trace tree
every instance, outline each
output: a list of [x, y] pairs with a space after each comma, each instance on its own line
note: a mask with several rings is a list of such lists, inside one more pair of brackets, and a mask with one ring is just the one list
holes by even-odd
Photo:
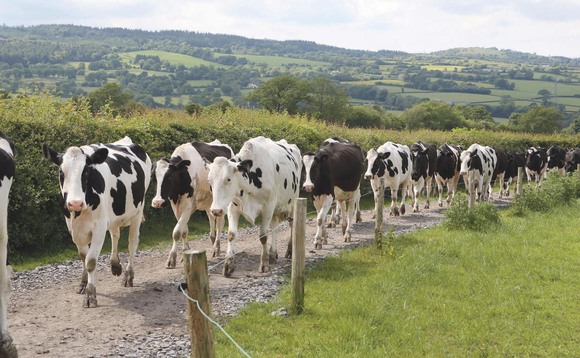
[[422, 128], [437, 130], [450, 130], [457, 127], [465, 127], [466, 123], [465, 119], [459, 112], [454, 110], [448, 103], [433, 100], [418, 104], [404, 111], [401, 117], [406, 126], [406, 128], [412, 130]]
[[108, 106], [112, 111], [113, 116], [117, 116], [118, 114], [122, 113], [132, 99], [132, 95], [128, 93], [125, 93], [117, 83], [107, 83], [102, 87], [92, 92], [88, 95], [91, 112], [96, 113], [106, 106]]
[[552, 107], [537, 106], [529, 109], [526, 113], [510, 116], [509, 123], [515, 130], [532, 133], [554, 133], [562, 128], [563, 115], [556, 109]]
[[540, 89], [537, 94], [541, 97], [543, 107], [549, 105], [551, 97], [551, 93], [549, 90], [545, 89]]
[[271, 112], [282, 112], [286, 111], [290, 114], [297, 114], [305, 107], [309, 98], [309, 86], [308, 81], [285, 75], [274, 78], [264, 83], [256, 90], [248, 95], [247, 99], [256, 102], [263, 107]]
[[343, 122], [347, 115], [349, 98], [346, 89], [342, 88], [335, 82], [326, 78], [316, 78], [309, 83], [310, 90], [310, 94], [308, 102], [308, 113], [316, 118], [333, 122]]
[[348, 115], [346, 119], [345, 123], [348, 127], [379, 128], [383, 127], [383, 124], [381, 112], [375, 109], [370, 107], [360, 106], [354, 106], [350, 107]]

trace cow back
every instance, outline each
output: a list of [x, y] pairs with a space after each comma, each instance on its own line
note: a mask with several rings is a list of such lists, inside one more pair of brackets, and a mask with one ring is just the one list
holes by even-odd
[[424, 143], [420, 141], [413, 144], [410, 149], [411, 153], [412, 163], [412, 178], [415, 182], [421, 178], [433, 177], [435, 173], [437, 160], [437, 151], [435, 146], [429, 143]]
[[452, 179], [455, 175], [459, 173], [460, 167], [460, 157], [459, 159], [460, 152], [458, 147], [454, 147], [446, 143], [441, 145], [438, 152], [436, 162], [436, 172], [443, 180], [447, 180]]

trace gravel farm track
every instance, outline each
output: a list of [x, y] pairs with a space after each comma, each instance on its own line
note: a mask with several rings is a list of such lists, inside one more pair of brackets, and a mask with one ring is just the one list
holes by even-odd
[[[15, 273], [13, 277], [13, 290], [9, 307], [9, 328], [20, 357], [53, 357], [57, 358], [102, 357], [189, 357], [190, 351], [186, 298], [177, 290], [177, 284], [184, 281], [183, 266], [180, 262], [176, 269], [166, 269], [165, 264], [170, 245], [170, 230], [167, 248], [139, 251], [135, 261], [135, 286], [131, 288], [121, 287], [121, 277], [111, 276], [107, 254], [100, 257], [96, 276], [98, 308], [82, 308], [82, 296], [75, 293], [80, 280], [81, 262], [77, 260], [42, 266], [29, 271]], [[246, 304], [257, 301], [264, 302], [271, 300], [282, 286], [288, 283], [291, 261], [283, 258], [290, 232], [287, 222], [279, 228], [279, 258], [271, 273], [257, 273], [260, 247], [257, 226], [241, 230], [235, 243], [236, 253], [236, 270], [230, 278], [223, 277], [221, 264], [226, 245], [222, 236], [222, 254], [220, 258], [208, 258], [212, 314], [217, 317], [234, 315]], [[313, 251], [313, 239], [316, 228], [315, 219], [308, 219], [306, 226], [306, 258], [308, 266], [342, 250], [372, 243], [374, 238], [374, 222], [371, 210], [362, 212], [363, 222], [354, 225], [351, 243], [344, 243], [340, 228], [328, 229], [329, 240], [322, 250]], [[384, 233], [393, 230], [394, 234], [406, 233], [438, 224], [443, 218], [444, 209], [438, 207], [434, 200], [430, 209], [422, 209], [417, 213], [408, 212], [400, 217], [389, 217], [385, 208]], [[190, 242], [190, 247], [212, 253], [208, 237]], [[509, 201], [495, 199], [494, 204], [505, 206]], [[120, 253], [121, 261], [126, 263], [127, 253]], [[228, 332], [235, 340], [236, 332]], [[223, 334], [214, 328], [214, 335]]]

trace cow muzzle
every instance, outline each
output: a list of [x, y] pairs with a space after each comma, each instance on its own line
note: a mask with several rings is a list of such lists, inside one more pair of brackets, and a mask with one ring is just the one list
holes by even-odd
[[165, 202], [165, 200], [156, 198], [155, 197], [152, 201], [151, 206], [154, 208], [162, 208], [164, 206]]
[[313, 188], [313, 185], [311, 184], [307, 184], [309, 185], [304, 185], [303, 188], [305, 191], [309, 193], [312, 192]]
[[79, 212], [83, 210], [84, 208], [84, 202], [81, 200], [73, 200], [75, 201], [70, 201], [67, 203], [67, 207], [69, 211], [74, 212]]
[[371, 180], [372, 176], [373, 175], [367, 174], [365, 174], [364, 179], [367, 180]]
[[216, 217], [220, 217], [224, 215], [224, 210], [220, 209], [211, 209], [211, 213]]

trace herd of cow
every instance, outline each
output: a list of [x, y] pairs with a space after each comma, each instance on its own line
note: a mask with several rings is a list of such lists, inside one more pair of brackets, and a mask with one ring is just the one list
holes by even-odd
[[[284, 140], [274, 141], [268, 138], [258, 137], [247, 140], [237, 154], [227, 145], [216, 140], [210, 143], [193, 142], [179, 145], [168, 159], [163, 157], [154, 164], [144, 149], [126, 137], [114, 143], [69, 147], [61, 154], [44, 143], [43, 148], [44, 157], [59, 167], [59, 181], [62, 197], [62, 210], [73, 241], [77, 246], [83, 269], [78, 293], [84, 294], [83, 307], [97, 307], [95, 272], [98, 258], [105, 240], [106, 230], [110, 233], [112, 244], [110, 264], [112, 273], [118, 276], [124, 272], [123, 286], [132, 286], [134, 277], [133, 260], [138, 244], [146, 193], [152, 176], [156, 178], [156, 193], [151, 204], [155, 209], [170, 204], [178, 222], [172, 232], [173, 242], [166, 266], [173, 269], [176, 265], [179, 241], [184, 249], [188, 246], [188, 221], [195, 210], [204, 210], [208, 215], [214, 256], [220, 256], [220, 237], [226, 215], [228, 219], [227, 245], [223, 273], [229, 277], [235, 269], [233, 241], [236, 237], [240, 215], [251, 223], [261, 218], [259, 237], [262, 245], [259, 272], [267, 272], [278, 257], [276, 229], [279, 223], [292, 215], [294, 199], [299, 196], [300, 188], [311, 194], [317, 213], [317, 231], [315, 237], [315, 248], [320, 249], [326, 242], [326, 217], [333, 204], [343, 213], [342, 230], [345, 241], [350, 241], [352, 224], [359, 205], [361, 179], [369, 180], [376, 200], [381, 179], [390, 190], [392, 199], [390, 214], [396, 216], [405, 213], [405, 196], [412, 195], [412, 211], [419, 211], [418, 197], [423, 191], [426, 197], [425, 208], [429, 208], [433, 178], [438, 188], [438, 205], [443, 206], [443, 191], [447, 188], [446, 204], [452, 203], [461, 176], [467, 186], [472, 179], [478, 200], [485, 201], [491, 197], [493, 181], [501, 182], [499, 196], [509, 195], [510, 185], [517, 175], [518, 167], [524, 167], [529, 181], [534, 177], [538, 187], [550, 168], [569, 173], [580, 163], [580, 149], [566, 151], [556, 146], [546, 149], [531, 147], [523, 154], [475, 144], [466, 149], [445, 143], [438, 148], [431, 144], [418, 142], [410, 146], [389, 142], [364, 153], [358, 145], [343, 139], [330, 138], [323, 142], [317, 151], [302, 154], [297, 146]], [[0, 356], [11, 356], [15, 351], [8, 332], [6, 317], [10, 288], [9, 269], [6, 265], [8, 195], [15, 170], [13, 157], [14, 146], [6, 136], [0, 133]], [[129, 226], [129, 259], [123, 272], [117, 250], [120, 228]], [[292, 248], [290, 240], [285, 256], [290, 258]], [[271, 236], [270, 248], [267, 247], [267, 236]]]

